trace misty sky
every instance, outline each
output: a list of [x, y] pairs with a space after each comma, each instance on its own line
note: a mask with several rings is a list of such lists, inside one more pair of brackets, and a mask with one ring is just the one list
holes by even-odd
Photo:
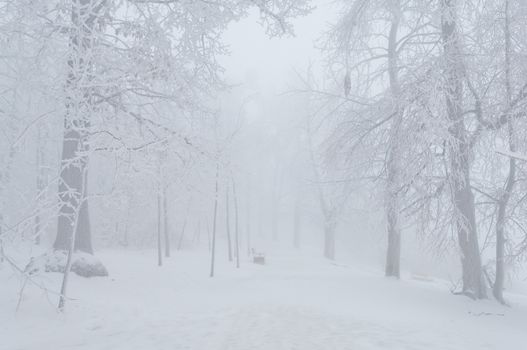
[[527, 15], [526, 0], [0, 0], [0, 275], [0, 350], [393, 350], [398, 349], [433, 350], [526, 349], [527, 301]]
[[316, 46], [316, 42], [328, 27], [334, 15], [329, 1], [319, 1], [315, 10], [308, 16], [293, 20], [295, 37], [288, 36], [280, 38], [271, 38], [265, 34], [265, 30], [258, 22], [258, 14], [253, 10], [250, 16], [230, 26], [224, 37], [226, 42], [230, 47], [231, 55], [223, 59], [228, 81], [232, 84], [242, 83], [254, 80], [262, 89], [273, 90], [278, 93], [291, 88], [289, 81], [293, 70], [304, 73], [309, 64], [314, 64], [320, 57], [320, 52]]

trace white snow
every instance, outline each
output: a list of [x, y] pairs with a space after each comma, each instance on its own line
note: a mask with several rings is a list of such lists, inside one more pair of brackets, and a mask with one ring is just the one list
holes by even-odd
[[[97, 253], [109, 270], [111, 277], [88, 279], [73, 275], [69, 291], [70, 297], [64, 315], [55, 311], [57, 296], [27, 283], [19, 310], [15, 311], [21, 281], [5, 264], [0, 270], [0, 350], [106, 350], [161, 350], [165, 349], [222, 350], [290, 350], [431, 349], [521, 349], [527, 341], [527, 296], [507, 294], [512, 307], [504, 307], [491, 300], [478, 302], [449, 293], [449, 282], [425, 278], [413, 279], [407, 275], [400, 281], [384, 279], [382, 271], [341, 262], [333, 263], [305, 254], [266, 254], [267, 265], [254, 265], [245, 256], [239, 270], [218, 256], [217, 277], [208, 278], [208, 252], [177, 252], [159, 269], [154, 251], [130, 251], [106, 251]], [[52, 290], [59, 290], [61, 273], [47, 273], [39, 276], [38, 281]]]

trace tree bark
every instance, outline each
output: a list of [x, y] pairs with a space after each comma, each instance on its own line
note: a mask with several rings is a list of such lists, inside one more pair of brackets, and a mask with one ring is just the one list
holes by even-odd
[[400, 151], [399, 142], [403, 113], [400, 103], [400, 88], [398, 80], [398, 65], [397, 42], [397, 36], [400, 20], [400, 5], [398, 1], [391, 8], [392, 16], [388, 46], [388, 69], [391, 92], [395, 114], [390, 131], [390, 135], [387, 166], [387, 177], [385, 207], [387, 222], [388, 243], [385, 270], [386, 277], [400, 277], [400, 265], [401, 235], [399, 222], [400, 206], [400, 169], [399, 155]]
[[[74, 247], [74, 242], [75, 237], [70, 238], [70, 246], [68, 250], [66, 263], [64, 271], [59, 300], [58, 306], [58, 310], [62, 312], [64, 310], [67, 294], [67, 288], [72, 265], [73, 261]], [[79, 210], [75, 214], [73, 234], [75, 235], [76, 229], [79, 223]]]
[[42, 197], [44, 194], [44, 177], [45, 177], [43, 168], [44, 158], [44, 143], [42, 139], [42, 135], [41, 130], [44, 125], [39, 125], [37, 133], [36, 167], [37, 173], [36, 182], [37, 210], [36, 208], [34, 227], [35, 244], [40, 245], [41, 241], [42, 228], [41, 223], [41, 209]]
[[226, 191], [226, 231], [227, 235], [228, 255], [228, 262], [232, 262], [233, 258], [232, 253], [232, 244], [231, 240], [230, 223], [230, 214], [229, 209], [230, 205], [229, 196], [229, 187], [227, 184]]
[[300, 248], [300, 224], [301, 226], [300, 219], [300, 200], [297, 195], [296, 204], [295, 202], [294, 223], [294, 230], [293, 243], [295, 248], [298, 249]]
[[233, 182], [233, 191], [235, 215], [235, 247], [236, 267], [238, 268], [240, 267], [240, 263], [239, 244], [239, 215], [238, 204], [238, 200], [236, 192], [236, 187], [234, 181]]
[[448, 147], [450, 172], [449, 176], [451, 184], [455, 226], [457, 231], [458, 241], [461, 252], [462, 278], [462, 293], [477, 299], [486, 298], [487, 294], [482, 268], [475, 215], [475, 209], [474, 196], [471, 189], [470, 172], [470, 145], [468, 139], [462, 111], [463, 99], [463, 63], [458, 35], [456, 10], [455, 0], [441, 0], [442, 10], [442, 19], [441, 28], [445, 62], [446, 91], [445, 95], [447, 116], [450, 121]]
[[213, 217], [212, 242], [211, 243], [211, 260], [210, 277], [214, 277], [215, 261], [215, 256], [216, 234], [217, 213], [218, 201], [218, 192], [219, 170], [219, 165], [218, 163], [216, 167], [215, 190], [214, 206]]
[[[59, 300], [58, 306], [58, 310], [62, 313], [64, 310], [67, 294], [67, 290], [69, 278], [73, 262], [74, 249], [75, 243], [75, 235], [77, 231], [77, 228], [80, 222], [80, 212], [82, 209], [82, 202], [80, 208], [79, 206], [74, 209], [73, 218], [73, 227], [72, 231], [73, 235], [69, 241], [69, 246], [67, 252], [67, 259], [64, 271]], [[87, 172], [81, 174], [82, 180], [84, 183]], [[84, 198], [84, 192], [81, 193], [81, 198]], [[86, 190], [85, 186], [82, 191]]]
[[187, 209], [186, 215], [184, 220], [179, 238], [177, 249], [178, 251], [181, 249], [183, 240], [184, 238], [186, 228], [189, 212], [189, 206]]
[[245, 227], [246, 231], [247, 243], [246, 241], [247, 251], [247, 256], [251, 255], [251, 224], [251, 199], [250, 186], [247, 186], [246, 209], [245, 214], [246, 212], [246, 225]]
[[331, 260], [335, 260], [335, 242], [336, 222], [335, 218], [331, 216], [325, 218], [324, 235], [324, 257]]
[[164, 224], [163, 226], [165, 242], [165, 257], [168, 258], [171, 256], [170, 236], [168, 226], [168, 216], [167, 195], [167, 190], [166, 185], [163, 185], [163, 214]]
[[[498, 210], [496, 222], [496, 273], [493, 288], [493, 295], [501, 304], [506, 304], [503, 293], [505, 278], [505, 250], [506, 236], [505, 229], [507, 208], [516, 180], [516, 159], [510, 156], [509, 161], [509, 169], [506, 182], [498, 203]], [[511, 95], [512, 97], [511, 84], [510, 60], [511, 50], [510, 16], [509, 7], [509, 0], [505, 0], [505, 24], [504, 28], [505, 46], [505, 86], [508, 106], [511, 102]], [[507, 124], [508, 130], [508, 135], [509, 149], [513, 154], [516, 150], [516, 145], [513, 121], [510, 117]]]
[[[163, 262], [162, 245], [162, 218], [161, 220], [162, 212], [162, 201], [161, 186], [162, 185], [158, 184], [157, 197], [157, 244], [158, 262], [158, 266], [162, 266]], [[157, 181], [161, 181], [160, 179]]]
[[[71, 15], [72, 31], [69, 40], [68, 76], [65, 87], [66, 97], [66, 112], [64, 122], [64, 133], [58, 193], [60, 204], [56, 239], [54, 243], [54, 250], [68, 250], [71, 238], [75, 236], [74, 249], [93, 254], [87, 192], [88, 164], [89, 160], [88, 153], [88, 131], [93, 108], [91, 87], [89, 85], [93, 72], [93, 63], [90, 59], [92, 50], [93, 36], [106, 3], [102, 0], [96, 7], [91, 0], [72, 0], [72, 11]], [[76, 210], [80, 205], [78, 218], [74, 218]], [[74, 220], [78, 220], [78, 224], [74, 225]]]

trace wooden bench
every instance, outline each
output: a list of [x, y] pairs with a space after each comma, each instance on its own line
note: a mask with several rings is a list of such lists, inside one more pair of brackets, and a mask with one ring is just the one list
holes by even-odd
[[265, 265], [265, 254], [263, 253], [258, 253], [253, 249], [252, 248], [253, 262], [255, 264]]

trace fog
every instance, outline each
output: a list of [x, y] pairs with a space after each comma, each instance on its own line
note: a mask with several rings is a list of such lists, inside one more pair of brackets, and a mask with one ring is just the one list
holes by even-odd
[[526, 113], [527, 103], [526, 27], [527, 7], [518, 0], [482, 1], [432, 0], [400, 1], [229, 0], [218, 1], [0, 0], [0, 120], [0, 349], [378, 349], [518, 349], [526, 341], [522, 327], [527, 321]]

